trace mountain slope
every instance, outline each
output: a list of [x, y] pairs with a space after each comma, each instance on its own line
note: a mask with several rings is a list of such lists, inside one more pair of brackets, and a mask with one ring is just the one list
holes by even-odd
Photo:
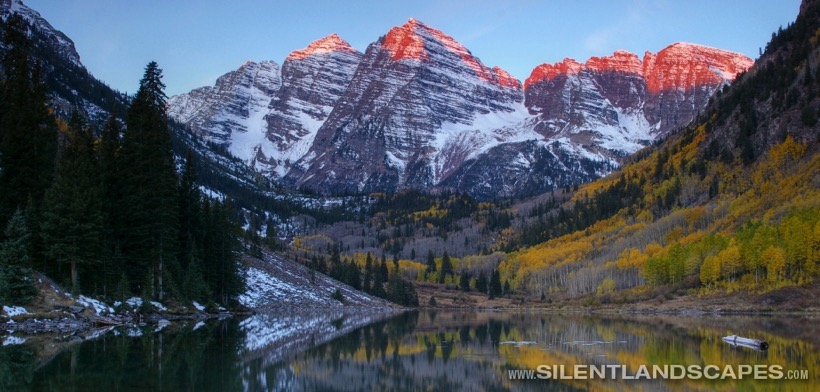
[[213, 87], [203, 87], [169, 99], [169, 116], [191, 127], [196, 134], [226, 149], [253, 168], [274, 178], [280, 178], [289, 170], [292, 164], [302, 158], [311, 145], [319, 127], [324, 121], [350, 81], [362, 55], [338, 36], [334, 34], [311, 43], [306, 49], [292, 52], [281, 67], [274, 61], [248, 62], [235, 71], [222, 75]]
[[[55, 28], [36, 11], [28, 7], [19, 0], [0, 0], [0, 26], [4, 25], [7, 18], [14, 12], [19, 13], [32, 27], [31, 38], [34, 43], [34, 54], [43, 68], [43, 76], [50, 91], [51, 103], [57, 114], [65, 118], [75, 107], [83, 112], [90, 121], [100, 126], [106, 121], [110, 110], [124, 115], [128, 100], [125, 95], [111, 89], [103, 82], [93, 77], [84, 67], [71, 39]], [[6, 49], [0, 41], [0, 53], [4, 53]]]
[[[285, 180], [296, 185], [326, 191], [331, 189], [355, 192], [381, 191], [403, 187], [431, 188], [462, 162], [464, 153], [473, 153], [475, 148], [461, 130], [474, 126], [478, 116], [491, 120], [520, 117], [522, 113], [520, 84], [503, 71], [486, 67], [465, 48], [450, 37], [412, 18], [405, 25], [391, 29], [385, 36], [369, 47], [344, 95], [320, 129], [308, 155], [301, 163], [307, 170], [288, 174]], [[478, 129], [477, 137], [487, 137], [479, 134], [493, 129]]]
[[[333, 279], [323, 274], [312, 271], [303, 265], [283, 258], [271, 253], [264, 253], [260, 259], [246, 256], [244, 262], [247, 268], [247, 292], [240, 296], [240, 302], [245, 306], [252, 309], [261, 311], [292, 307], [305, 309], [316, 308], [330, 309], [332, 308], [341, 309], [346, 307], [391, 308], [395, 306], [388, 301], [371, 296]], [[342, 301], [331, 298], [337, 289], [341, 293]]]
[[641, 151], [617, 173], [581, 187], [562, 215], [550, 217], [554, 227], [566, 226], [574, 216], [595, 218], [575, 231], [511, 254], [500, 268], [514, 286], [529, 293], [550, 293], [558, 298], [590, 296], [599, 301], [636, 301], [654, 298], [671, 298], [677, 292], [725, 293], [740, 290], [760, 292], [813, 282], [820, 271], [820, 160], [818, 149], [820, 101], [818, 84], [820, 49], [816, 36], [820, 28], [820, 1], [806, 1], [795, 23], [777, 33], [755, 66], [718, 95], [693, 124], [671, 135], [659, 146]]

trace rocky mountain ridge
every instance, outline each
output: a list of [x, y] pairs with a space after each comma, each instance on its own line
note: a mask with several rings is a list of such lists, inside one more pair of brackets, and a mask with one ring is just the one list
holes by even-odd
[[[214, 87], [204, 87], [169, 99], [170, 115], [208, 140], [218, 143], [270, 178], [292, 188], [306, 188], [325, 193], [387, 192], [403, 188], [460, 190], [483, 199], [537, 193], [597, 178], [616, 168], [622, 158], [691, 121], [714, 93], [754, 63], [741, 54], [694, 44], [675, 43], [655, 54], [647, 51], [642, 59], [627, 51], [616, 51], [612, 56], [592, 57], [583, 64], [572, 59], [537, 66], [523, 84], [499, 67], [488, 67], [452, 37], [413, 18], [402, 26], [394, 27], [360, 54], [335, 33], [290, 54], [280, 68], [268, 61], [268, 75], [258, 80], [250, 63], [220, 78]], [[250, 88], [257, 80], [266, 84]]]

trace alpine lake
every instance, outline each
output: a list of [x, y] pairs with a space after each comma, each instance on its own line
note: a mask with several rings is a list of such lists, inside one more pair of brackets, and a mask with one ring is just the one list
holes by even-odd
[[[187, 321], [130, 328], [121, 327], [101, 329], [81, 338], [50, 335], [0, 335], [0, 389], [4, 391], [356, 391], [574, 391], [578, 390], [611, 391], [714, 390], [819, 391], [818, 372], [820, 357], [819, 316], [778, 315], [661, 314], [637, 315], [528, 311], [465, 311], [425, 310], [401, 313], [318, 310], [310, 312], [298, 311], [199, 321]], [[731, 335], [768, 342], [768, 350], [722, 339]]]

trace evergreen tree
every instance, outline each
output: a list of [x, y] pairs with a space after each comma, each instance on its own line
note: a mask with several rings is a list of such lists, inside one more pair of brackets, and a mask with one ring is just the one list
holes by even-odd
[[503, 293], [500, 278], [500, 272], [496, 269], [492, 272], [489, 286], [489, 290], [488, 295], [489, 299], [493, 299], [502, 295]]
[[266, 238], [266, 245], [271, 249], [278, 249], [279, 245], [277, 241], [276, 224], [272, 219], [268, 219], [266, 226], [265, 234]]
[[[32, 45], [29, 39], [29, 28], [23, 17], [15, 13], [6, 20], [3, 33], [3, 44], [7, 49], [2, 59], [2, 68], [5, 76], [0, 84], [0, 190], [0, 222], [6, 222], [15, 210], [24, 208], [31, 198], [35, 207], [40, 205], [53, 177], [57, 144], [55, 119], [46, 105], [47, 99], [46, 88], [41, 79], [41, 68], [32, 61]], [[31, 249], [36, 253], [38, 249]]]
[[340, 251], [338, 245], [334, 243], [332, 250], [330, 259], [330, 263], [331, 275], [336, 279], [343, 280], [346, 276], [346, 270], [341, 261]]
[[119, 152], [122, 129], [116, 116], [112, 113], [104, 127], [97, 144], [97, 159], [102, 201], [103, 227], [101, 240], [103, 249], [103, 270], [107, 287], [116, 287], [120, 281], [124, 272], [121, 251], [120, 238], [123, 228], [118, 226], [120, 219], [120, 203], [122, 196], [120, 190], [121, 185], [117, 161]]
[[372, 293], [373, 267], [373, 263], [371, 255], [369, 251], [366, 256], [364, 277], [362, 287], [363, 291], [370, 294]]
[[386, 298], [386, 292], [383, 284], [387, 281], [387, 271], [386, 260], [383, 256], [378, 265], [374, 269], [374, 276], [373, 281], [372, 294], [380, 298]]
[[239, 256], [243, 245], [239, 240], [240, 227], [232, 217], [233, 207], [229, 204], [213, 201], [206, 204], [205, 219], [206, 220], [204, 242], [206, 244], [203, 253], [207, 282], [210, 290], [219, 302], [225, 305], [235, 305], [238, 297], [245, 289], [245, 282], [239, 262]]
[[[190, 257], [185, 268], [185, 276], [183, 280], [183, 292], [186, 298], [202, 302], [209, 300], [211, 294], [205, 281], [202, 269], [203, 268], [201, 259], [197, 258], [197, 252], [191, 252], [189, 255]], [[192, 240], [192, 249], [198, 249], [195, 240]]]
[[162, 72], [154, 61], [147, 65], [138, 91], [128, 111], [126, 119], [127, 128], [124, 134], [120, 157], [120, 174], [123, 179], [121, 209], [121, 224], [128, 230], [123, 230], [122, 249], [126, 264], [125, 270], [131, 283], [145, 281], [146, 270], [148, 280], [145, 284], [150, 287], [148, 294], [162, 300], [165, 294], [164, 281], [168, 271], [173, 271], [176, 260], [178, 240], [178, 181], [171, 146], [170, 132], [166, 112], [166, 97], [163, 91]]
[[0, 243], [0, 304], [26, 304], [37, 293], [31, 277], [32, 271], [28, 266], [31, 261], [30, 254], [31, 240], [32, 236], [27, 224], [25, 214], [19, 209], [12, 215], [4, 232], [6, 240]]
[[425, 275], [436, 271], [437, 270], [435, 262], [435, 258], [434, 254], [432, 250], [429, 250], [428, 253], [426, 266]]
[[469, 273], [466, 269], [461, 273], [460, 277], [459, 282], [460, 289], [465, 292], [470, 290], [470, 277]]
[[418, 295], [413, 285], [400, 277], [398, 273], [391, 274], [391, 276], [387, 284], [386, 299], [399, 305], [413, 307], [418, 306]]
[[[99, 264], [103, 247], [100, 240], [102, 236], [103, 221], [101, 187], [96, 175], [97, 168], [93, 145], [94, 140], [90, 129], [86, 127], [78, 112], [74, 111], [69, 122], [56, 178], [46, 194], [43, 211], [43, 221], [41, 230], [46, 254], [52, 260], [70, 267], [70, 282], [72, 290], [75, 294], [79, 293], [79, 267]], [[104, 286], [104, 275], [89, 283], [99, 283]]]
[[483, 294], [487, 294], [488, 292], [488, 283], [486, 277], [483, 272], [480, 272], [475, 284], [476, 291], [477, 291]]
[[439, 283], [444, 283], [446, 276], [453, 276], [454, 274], [453, 266], [449, 256], [447, 252], [445, 251], [442, 258], [442, 263], [441, 270], [439, 276]]
[[345, 263], [346, 267], [348, 271], [348, 284], [357, 290], [361, 290], [362, 286], [361, 279], [361, 275], [358, 267], [352, 260]]
[[201, 262], [196, 245], [196, 239], [202, 237], [201, 229], [203, 224], [202, 220], [201, 203], [201, 193], [195, 181], [196, 177], [192, 152], [188, 150], [184, 169], [180, 178], [179, 191], [178, 196], [179, 226], [179, 245], [178, 258], [181, 270], [190, 270], [189, 262]]

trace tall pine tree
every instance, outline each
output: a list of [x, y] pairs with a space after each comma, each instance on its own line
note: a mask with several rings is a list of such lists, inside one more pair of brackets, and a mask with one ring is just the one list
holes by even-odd
[[120, 209], [122, 194], [120, 188], [123, 183], [119, 174], [118, 162], [122, 130], [120, 122], [112, 112], [101, 133], [97, 145], [97, 156], [99, 177], [101, 189], [103, 222], [102, 242], [103, 252], [103, 273], [105, 277], [105, 286], [113, 288], [120, 282], [124, 273], [120, 239], [122, 233], [117, 230], [124, 229], [118, 225], [121, 209]]
[[211, 292], [219, 302], [225, 305], [235, 305], [238, 297], [245, 289], [245, 284], [238, 259], [241, 249], [241, 244], [239, 240], [240, 228], [232, 216], [233, 208], [230, 204], [214, 201], [210, 201], [206, 199], [204, 211], [206, 220], [204, 242], [205, 246], [203, 252], [206, 280]]
[[53, 178], [57, 142], [56, 121], [46, 105], [47, 99], [46, 88], [42, 80], [41, 69], [32, 59], [32, 44], [29, 38], [29, 26], [19, 14], [15, 13], [7, 19], [3, 33], [3, 42], [7, 50], [2, 59], [2, 66], [4, 73], [0, 88], [0, 190], [0, 222], [5, 223], [15, 210], [25, 208], [30, 199], [35, 206], [39, 206]]
[[444, 283], [446, 276], [453, 276], [454, 272], [453, 265], [449, 256], [447, 252], [445, 251], [442, 258], [442, 264], [438, 282], [440, 283]]
[[162, 72], [155, 61], [147, 65], [138, 91], [127, 113], [126, 124], [120, 155], [120, 175], [123, 180], [121, 201], [122, 251], [125, 263], [125, 272], [135, 291], [163, 300], [166, 293], [165, 284], [170, 271], [177, 270], [176, 265], [178, 238], [178, 184], [171, 144], [171, 138], [166, 111], [166, 98], [162, 81]]
[[[103, 225], [102, 196], [100, 184], [97, 177], [97, 166], [93, 147], [94, 139], [91, 131], [84, 123], [78, 112], [74, 111], [69, 122], [55, 181], [46, 193], [43, 211], [43, 221], [41, 229], [46, 255], [57, 263], [69, 265], [71, 289], [75, 294], [79, 293], [80, 265], [94, 265], [101, 262]], [[93, 283], [104, 283], [104, 279], [95, 278]], [[104, 293], [105, 286], [100, 291]]]
[[26, 304], [37, 293], [32, 280], [32, 271], [28, 266], [30, 262], [31, 233], [27, 224], [25, 214], [19, 209], [12, 215], [4, 232], [6, 240], [0, 243], [0, 303], [7, 304]]

